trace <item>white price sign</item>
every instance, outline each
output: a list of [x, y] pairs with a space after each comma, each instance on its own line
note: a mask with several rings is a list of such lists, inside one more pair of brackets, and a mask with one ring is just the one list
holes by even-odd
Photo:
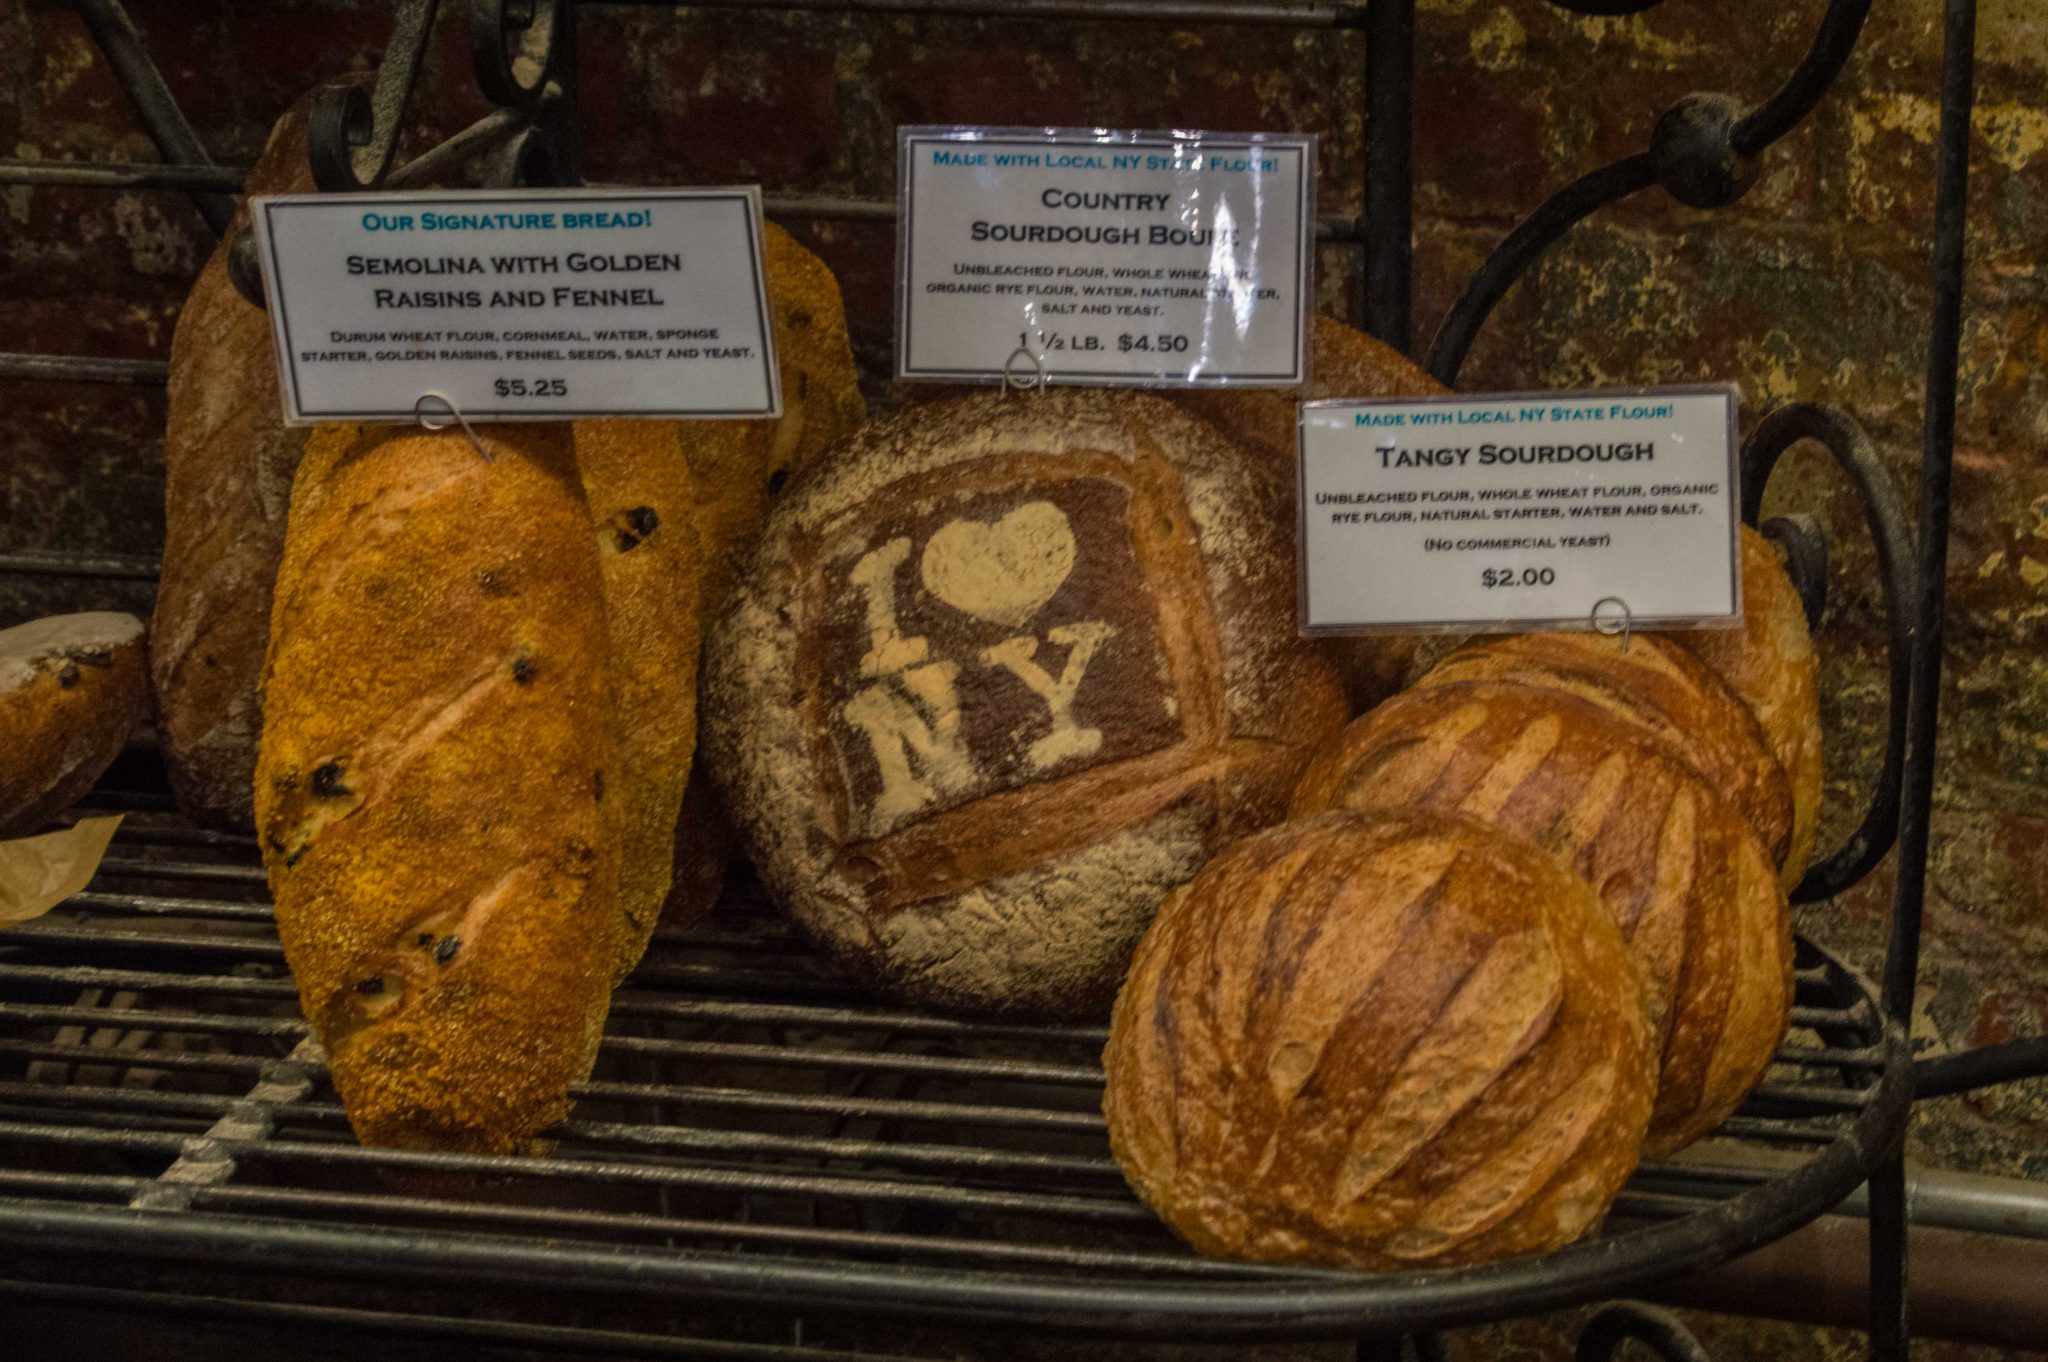
[[1727, 384], [1606, 392], [1565, 392], [1307, 403], [1300, 408], [1298, 505], [1303, 628], [1331, 632], [1729, 625], [1740, 616], [1735, 389]]
[[1063, 129], [905, 128], [900, 130], [897, 376], [915, 380], [1090, 383], [1158, 386], [1295, 385], [1305, 380], [1315, 138], [1303, 135], [1180, 133]]
[[543, 190], [269, 196], [253, 199], [252, 210], [279, 359], [287, 421], [412, 421], [431, 394], [430, 413], [445, 418], [448, 404], [471, 419], [534, 420], [586, 417], [766, 417], [780, 415], [780, 397], [763, 273], [757, 188], [673, 190]]

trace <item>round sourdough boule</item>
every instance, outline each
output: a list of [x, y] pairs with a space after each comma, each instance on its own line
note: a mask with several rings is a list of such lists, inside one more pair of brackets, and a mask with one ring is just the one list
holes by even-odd
[[1467, 818], [1423, 810], [1330, 813], [1265, 831], [1230, 847], [1160, 911], [1118, 996], [1107, 1046], [1105, 1109], [1112, 1149], [1136, 1191], [1199, 1251], [1225, 1258], [1408, 1270], [1473, 1263], [1555, 1248], [1582, 1236], [1602, 1217], [1637, 1161], [1654, 1088], [1653, 1044], [1636, 967], [1587, 885], [1535, 844]]
[[1476, 641], [1443, 659], [1414, 684], [1419, 687], [1467, 681], [1507, 681], [1570, 693], [1655, 734], [1735, 804], [1759, 836], [1774, 868], [1782, 863], [1790, 843], [1793, 815], [1792, 784], [1770, 749], [1755, 717], [1699, 658], [1666, 635], [1636, 634], [1627, 639], [1583, 631], [1495, 636]]
[[1818, 662], [1801, 601], [1773, 546], [1747, 525], [1740, 530], [1744, 612], [1741, 628], [1688, 631], [1671, 635], [1696, 656], [1752, 711], [1775, 757], [1791, 779], [1792, 817], [1789, 846], [1780, 871], [1787, 890], [1796, 886], [1811, 862], [1825, 777], [1818, 697]]
[[706, 755], [745, 845], [771, 892], [846, 969], [892, 995], [945, 1008], [1047, 1016], [1100, 1016], [1157, 904], [1225, 841], [1277, 819], [1308, 753], [1343, 723], [1344, 701], [1330, 664], [1295, 634], [1293, 565], [1280, 484], [1237, 446], [1161, 399], [1130, 393], [1065, 391], [1022, 397], [987, 394], [910, 410], [867, 428], [789, 484], [710, 644], [703, 697]]
[[[1308, 383], [1292, 389], [1225, 388], [1173, 390], [1171, 399], [1274, 462], [1292, 486], [1297, 462], [1297, 404], [1304, 401], [1442, 395], [1451, 391], [1393, 347], [1375, 337], [1329, 317], [1315, 315], [1310, 330], [1311, 365]], [[1339, 666], [1354, 712], [1362, 712], [1413, 681], [1457, 641], [1454, 634], [1377, 634], [1366, 636], [1328, 638], [1324, 643]]]
[[121, 612], [91, 612], [42, 618], [0, 632], [0, 837], [27, 834], [84, 796], [119, 753], [146, 713], [149, 693], [142, 620]]
[[1737, 810], [1654, 734], [1566, 693], [1515, 683], [1448, 683], [1402, 693], [1354, 723], [1310, 764], [1296, 792], [1291, 816], [1305, 817], [1333, 808], [1427, 807], [1471, 816], [1541, 844], [1571, 865], [1593, 888], [1644, 971], [1648, 1012], [1659, 1041], [1659, 1080], [1647, 1148], [1660, 1154], [1689, 1143], [1728, 1117], [1762, 1077], [1786, 1031], [1794, 981], [1788, 905], [1763, 846]]

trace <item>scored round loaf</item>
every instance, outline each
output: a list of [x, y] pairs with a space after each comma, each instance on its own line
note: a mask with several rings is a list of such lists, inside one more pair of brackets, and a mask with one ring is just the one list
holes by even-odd
[[1769, 749], [1756, 718], [1696, 656], [1666, 636], [1635, 633], [1627, 639], [1582, 631], [1494, 636], [1477, 641], [1448, 655], [1415, 683], [1419, 687], [1467, 681], [1505, 681], [1551, 689], [1576, 696], [1653, 733], [1699, 771], [1711, 786], [1731, 799], [1762, 840], [1774, 868], [1782, 863], [1790, 843], [1793, 804], [1789, 778]]
[[1535, 844], [1457, 815], [1415, 809], [1330, 813], [1264, 831], [1227, 849], [1163, 909], [1141, 945], [1116, 1005], [1104, 1057], [1110, 1145], [1135, 1190], [1202, 1253], [1241, 1259], [1398, 1270], [1475, 1263], [1564, 1246], [1595, 1226], [1638, 1161], [1654, 1083], [1653, 1045], [1636, 966], [1588, 887]]
[[[1171, 400], [1207, 419], [1235, 439], [1274, 461], [1292, 484], [1297, 461], [1298, 404], [1303, 401], [1440, 395], [1451, 391], [1387, 343], [1332, 318], [1316, 314], [1310, 326], [1310, 381], [1293, 389], [1175, 389]], [[1362, 712], [1412, 681], [1435, 660], [1457, 636], [1437, 634], [1378, 634], [1327, 639], [1325, 644], [1340, 668], [1354, 712]]]
[[88, 612], [43, 618], [0, 631], [0, 838], [28, 834], [85, 795], [134, 733], [147, 710], [149, 693], [142, 621], [117, 612]]
[[870, 426], [791, 482], [711, 642], [703, 696], [706, 755], [755, 864], [778, 901], [849, 971], [896, 996], [947, 1008], [1055, 1016], [1101, 1015], [1152, 912], [1220, 843], [1278, 818], [1309, 751], [1343, 723], [1344, 699], [1329, 663], [1294, 633], [1292, 567], [1279, 484], [1240, 448], [1164, 401], [1132, 393], [1063, 390], [1022, 398], [989, 394], [909, 410]]
[[640, 962], [670, 890], [679, 815], [695, 749], [697, 678], [701, 634], [698, 593], [699, 552], [691, 516], [692, 496], [678, 423], [619, 420], [578, 421], [573, 428], [575, 458], [595, 536], [609, 652], [617, 757], [610, 775], [620, 820], [619, 937], [613, 977], [621, 980]]
[[1761, 1078], [1786, 1030], [1794, 980], [1788, 906], [1763, 847], [1740, 813], [1659, 738], [1575, 696], [1530, 685], [1480, 682], [1446, 684], [1402, 693], [1355, 722], [1309, 766], [1296, 792], [1291, 816], [1304, 817], [1331, 809], [1423, 807], [1465, 814], [1537, 842], [1564, 859], [1591, 885], [1643, 969], [1649, 1015], [1660, 1045], [1658, 1091], [1648, 1137], [1650, 1152], [1663, 1153], [1689, 1143], [1727, 1117]]
[[1818, 661], [1801, 600], [1775, 550], [1763, 536], [1745, 525], [1740, 532], [1744, 610], [1741, 628], [1687, 631], [1670, 635], [1696, 656], [1750, 709], [1776, 759], [1790, 778], [1792, 817], [1789, 846], [1780, 871], [1787, 890], [1796, 886], [1811, 862], [1824, 784], [1824, 762], [1819, 710]]
[[602, 1030], [618, 948], [619, 819], [603, 778], [613, 763], [609, 654], [597, 555], [565, 425], [479, 426], [488, 461], [463, 432], [399, 433], [362, 445], [315, 435], [296, 484], [270, 630], [256, 796], [261, 842], [285, 956], [353, 1128], [364, 1144], [501, 1153], [519, 1151], [568, 1112], [570, 1086], [588, 1075]]

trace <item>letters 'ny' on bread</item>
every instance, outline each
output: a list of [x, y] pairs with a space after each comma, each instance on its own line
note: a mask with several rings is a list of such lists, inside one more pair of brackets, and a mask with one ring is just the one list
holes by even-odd
[[148, 696], [143, 622], [133, 616], [109, 611], [48, 617], [0, 631], [0, 838], [30, 833], [85, 795], [122, 749], [147, 710]]
[[1268, 830], [1230, 847], [1166, 905], [1144, 940], [1116, 1005], [1107, 1048], [1105, 1108], [1112, 1148], [1136, 1191], [1201, 1252], [1233, 1258], [1395, 1270], [1467, 1264], [1555, 1248], [1578, 1238], [1600, 1219], [1637, 1161], [1654, 1082], [1652, 1039], [1635, 966], [1587, 885], [1531, 842], [1452, 814], [1406, 810], [1334, 813]]
[[[1450, 391], [1390, 345], [1332, 318], [1316, 315], [1311, 324], [1311, 369], [1309, 382], [1295, 389], [1192, 389], [1173, 392], [1172, 401], [1200, 415], [1285, 470], [1291, 487], [1297, 460], [1297, 405], [1300, 401], [1437, 395]], [[1341, 669], [1354, 712], [1366, 710], [1414, 679], [1450, 646], [1446, 636], [1413, 634], [1332, 638], [1325, 643]]]
[[621, 928], [616, 909], [620, 829], [604, 780], [613, 763], [606, 635], [597, 558], [565, 426], [480, 427], [493, 457], [485, 461], [464, 433], [400, 434], [370, 445], [315, 437], [298, 480], [274, 605], [256, 793], [260, 836], [286, 957], [356, 1134], [364, 1143], [491, 1152], [514, 1152], [567, 1113], [569, 1087], [590, 1071], [606, 1012]]
[[1801, 601], [1776, 552], [1760, 534], [1746, 526], [1740, 531], [1744, 610], [1741, 628], [1686, 631], [1668, 636], [1696, 655], [1752, 711], [1769, 747], [1790, 780], [1793, 814], [1788, 848], [1781, 870], [1786, 889], [1796, 887], [1812, 858], [1824, 782], [1824, 764], [1818, 700], [1818, 662]]
[[[273, 584], [282, 549], [292, 480], [309, 432], [284, 425], [270, 319], [237, 292], [227, 270], [231, 247], [247, 215], [244, 207], [205, 264], [178, 317], [171, 344], [168, 423], [164, 446], [166, 535], [161, 580], [152, 622], [151, 661], [165, 763], [173, 794], [186, 814], [206, 824], [246, 829], [252, 822], [252, 785], [260, 720], [258, 690], [265, 654]], [[306, 122], [310, 94], [280, 119], [247, 181], [251, 193], [311, 191]]]
[[1295, 794], [1295, 817], [1335, 808], [1428, 807], [1472, 816], [1546, 846], [1586, 878], [1644, 970], [1648, 1008], [1660, 1047], [1657, 1101], [1648, 1136], [1651, 1152], [1662, 1153], [1691, 1142], [1728, 1116], [1761, 1078], [1786, 1030], [1793, 987], [1792, 948], [1786, 899], [1761, 843], [1735, 808], [1652, 733], [1566, 693], [1513, 683], [1448, 683], [1404, 692], [1357, 721], [1311, 764]]
[[911, 410], [867, 428], [791, 482], [711, 643], [704, 694], [706, 752], [755, 863], [773, 893], [846, 968], [894, 994], [943, 1007], [1048, 1015], [1101, 1014], [1150, 915], [1223, 842], [1278, 818], [1308, 752], [1342, 724], [1343, 700], [1328, 662], [1296, 638], [1282, 489], [1266, 467], [1170, 403], [1137, 394], [1069, 391], [1018, 399], [988, 394]]

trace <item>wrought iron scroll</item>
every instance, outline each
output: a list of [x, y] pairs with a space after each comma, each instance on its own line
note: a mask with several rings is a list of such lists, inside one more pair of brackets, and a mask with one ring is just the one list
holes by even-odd
[[327, 86], [317, 93], [308, 113], [309, 157], [315, 185], [323, 192], [361, 191], [381, 187], [391, 167], [405, 114], [439, 5], [437, 0], [402, 0], [395, 8], [393, 31], [373, 85], [366, 91], [361, 85]]
[[[1766, 416], [1744, 444], [1741, 460], [1743, 519], [1756, 525], [1768, 481], [1780, 457], [1796, 442], [1810, 438], [1824, 445], [1857, 491], [1876, 552], [1884, 608], [1888, 624], [1889, 698], [1884, 759], [1866, 812], [1857, 829], [1838, 850], [1813, 864], [1793, 894], [1795, 901], [1808, 902], [1833, 897], [1858, 881], [1886, 855], [1896, 838], [1900, 805], [1899, 776], [1904, 760], [1914, 614], [1914, 552], [1909, 518], [1898, 492], [1869, 438], [1852, 418], [1832, 408], [1802, 402], [1778, 408]], [[1772, 538], [1792, 541], [1793, 578], [1810, 603], [1816, 591], [1811, 564], [1813, 548], [1802, 544], [1799, 525], [1772, 522]]]
[[[1444, 384], [1452, 384], [1478, 332], [1506, 292], [1563, 233], [1598, 209], [1656, 184], [1680, 201], [1701, 208], [1723, 207], [1739, 198], [1755, 180], [1755, 157], [1798, 123], [1813, 108], [1840, 71], [1854, 45], [1869, 8], [1869, 0], [1832, 0], [1809, 50], [1782, 86], [1759, 106], [1745, 114], [1734, 98], [1717, 94], [1691, 94], [1668, 109], [1653, 127], [1650, 147], [1588, 173], [1556, 193], [1509, 233], [1481, 266], [1435, 332], [1425, 366]], [[1585, 14], [1624, 15], [1650, 8], [1657, 0], [1552, 0], [1563, 7]]]
[[1601, 1309], [1588, 1320], [1580, 1335], [1574, 1354], [1575, 1362], [1612, 1362], [1630, 1340], [1641, 1343], [1666, 1362], [1712, 1362], [1708, 1353], [1675, 1314], [1668, 1310], [1634, 1302], [1616, 1302]]

